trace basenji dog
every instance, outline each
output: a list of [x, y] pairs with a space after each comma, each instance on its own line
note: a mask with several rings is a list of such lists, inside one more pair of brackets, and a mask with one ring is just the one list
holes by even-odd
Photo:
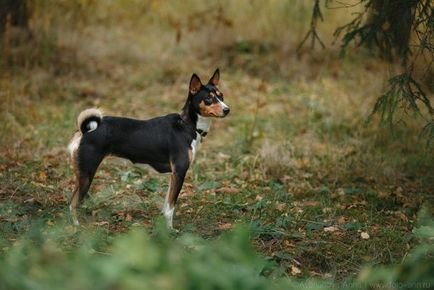
[[127, 159], [135, 163], [148, 164], [160, 173], [170, 173], [170, 182], [162, 210], [169, 228], [173, 228], [173, 218], [175, 205], [183, 184], [186, 173], [194, 159], [198, 145], [209, 131], [212, 117], [222, 118], [228, 115], [230, 109], [224, 102], [223, 94], [217, 87], [221, 76], [218, 68], [205, 86], [196, 74], [192, 75], [189, 85], [188, 97], [180, 113], [175, 113], [146, 120], [142, 120], [113, 116], [104, 116], [100, 110], [93, 108], [82, 111], [79, 115], [77, 121], [78, 129], [68, 146], [76, 179], [76, 185], [71, 198], [70, 205], [71, 214], [74, 225], [79, 225], [77, 217], [76, 208], [87, 194], [98, 167], [106, 155], [111, 155]]

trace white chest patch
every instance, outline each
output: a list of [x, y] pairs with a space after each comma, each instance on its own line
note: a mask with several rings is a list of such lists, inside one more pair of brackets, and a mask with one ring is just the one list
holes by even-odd
[[196, 127], [198, 130], [202, 130], [204, 132], [208, 132], [211, 124], [211, 120], [209, 118], [205, 118], [199, 115], [197, 115], [198, 119], [197, 122]]
[[[209, 118], [205, 118], [199, 115], [197, 115], [198, 119], [196, 125], [197, 130], [200, 130], [204, 132], [208, 132], [210, 127], [211, 121]], [[198, 147], [201, 141], [202, 137], [199, 133], [196, 133], [196, 139], [192, 141], [190, 145], [192, 152], [192, 158], [191, 162], [193, 162], [194, 161], [197, 150]]]

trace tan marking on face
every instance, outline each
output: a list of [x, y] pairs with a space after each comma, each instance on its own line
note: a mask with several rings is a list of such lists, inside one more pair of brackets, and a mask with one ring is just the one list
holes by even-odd
[[199, 105], [201, 115], [205, 117], [223, 117], [224, 115], [222, 106], [218, 103], [212, 103], [211, 105], [207, 105], [202, 101]]
[[212, 97], [215, 97], [215, 94], [212, 92], [211, 92], [208, 94]]
[[220, 96], [223, 94], [219, 91], [216, 91], [217, 96], [221, 97]]

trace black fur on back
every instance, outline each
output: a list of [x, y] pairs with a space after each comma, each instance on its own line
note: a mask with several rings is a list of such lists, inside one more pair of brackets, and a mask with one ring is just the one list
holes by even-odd
[[[150, 165], [159, 172], [171, 172], [170, 164], [177, 161], [176, 159], [186, 155], [182, 153], [187, 151], [190, 147], [192, 140], [196, 138], [196, 134], [195, 127], [189, 122], [185, 122], [179, 114], [170, 114], [165, 116], [155, 118], [148, 120], [140, 120], [121, 117], [106, 116], [101, 120], [97, 129], [88, 133], [83, 135], [78, 156], [79, 156], [79, 163], [86, 163], [88, 158], [93, 158], [98, 159], [107, 155], [112, 155], [128, 159], [134, 163], [142, 163]], [[84, 157], [80, 152], [85, 150], [90, 151], [97, 152], [96, 156], [88, 156]]]

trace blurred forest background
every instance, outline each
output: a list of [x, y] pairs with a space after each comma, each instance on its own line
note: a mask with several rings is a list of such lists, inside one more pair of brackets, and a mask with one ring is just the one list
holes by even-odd
[[[434, 13], [432, 1], [245, 0], [240, 1], [72, 0], [0, 0], [0, 252], [0, 289], [136, 289], [146, 287], [153, 289], [310, 289], [355, 288], [416, 289], [433, 287], [434, 255], [433, 236], [434, 151], [433, 90]], [[221, 89], [232, 112], [227, 118], [215, 121], [190, 170], [180, 197], [174, 223], [179, 233], [170, 233], [160, 226], [160, 210], [168, 178], [114, 157], [103, 162], [80, 213], [81, 228], [72, 228], [67, 207], [73, 183], [66, 147], [75, 130], [75, 120], [81, 110], [94, 106], [101, 107], [106, 113], [144, 119], [179, 111], [187, 96], [188, 82], [193, 71], [206, 80], [217, 66], [221, 69]]]

